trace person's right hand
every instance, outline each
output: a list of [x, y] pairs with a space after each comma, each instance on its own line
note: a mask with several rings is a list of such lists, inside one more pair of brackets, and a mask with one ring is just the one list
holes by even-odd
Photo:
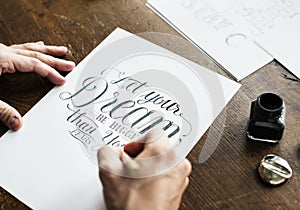
[[175, 167], [160, 175], [150, 177], [140, 178], [123, 177], [114, 173], [118, 170], [128, 170], [128, 162], [126, 165], [126, 160], [129, 156], [125, 158], [123, 156], [128, 154], [135, 157], [135, 158], [131, 160], [140, 165], [137, 172], [149, 171], [149, 167], [156, 167], [149, 163], [139, 164], [139, 160], [145, 158], [156, 157], [168, 151], [169, 154], [160, 159], [157, 163], [161, 165], [165, 163], [166, 167], [169, 167], [169, 163], [176, 158], [173, 150], [166, 135], [162, 135], [159, 139], [153, 142], [150, 142], [152, 137], [151, 134], [146, 136], [148, 143], [142, 144], [143, 143], [133, 142], [128, 144], [124, 147], [124, 151], [115, 152], [111, 147], [105, 146], [98, 151], [99, 169], [99, 173], [103, 186], [104, 197], [108, 210], [174, 210], [179, 208], [182, 196], [189, 182], [189, 178], [188, 177], [191, 172], [191, 164], [186, 158]]
[[[65, 78], [59, 74], [56, 70], [67, 71], [71, 71], [75, 67], [75, 63], [71, 61], [67, 61], [63, 59], [56, 58], [53, 56], [61, 56], [66, 54], [68, 49], [63, 46], [53, 46], [45, 45], [41, 40], [40, 42], [20, 44], [17, 44], [9, 46], [0, 43], [0, 75], [3, 73], [13, 73], [17, 71], [24, 72], [34, 72], [43, 77], [47, 77], [50, 81], [57, 85], [61, 85], [65, 83]], [[22, 125], [22, 120], [21, 116], [18, 111], [6, 103], [0, 100], [0, 120], [5, 124], [12, 130], [18, 130]]]

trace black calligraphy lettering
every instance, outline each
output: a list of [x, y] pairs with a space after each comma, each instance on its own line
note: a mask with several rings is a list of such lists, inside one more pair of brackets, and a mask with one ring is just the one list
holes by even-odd
[[117, 110], [121, 109], [121, 113], [122, 112], [124, 113], [124, 109], [123, 112], [122, 109], [130, 108], [134, 106], [135, 104], [135, 102], [131, 100], [127, 100], [129, 101], [125, 101], [119, 104], [112, 109], [109, 114], [110, 116], [111, 117], [115, 119], [121, 118], [124, 116], [113, 116], [114, 112], [118, 111]]

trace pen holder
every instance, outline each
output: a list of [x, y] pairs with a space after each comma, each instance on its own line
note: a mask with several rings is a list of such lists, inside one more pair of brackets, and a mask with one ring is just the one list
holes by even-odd
[[277, 95], [273, 93], [264, 93], [257, 98], [257, 100], [251, 103], [251, 108], [250, 117], [247, 134], [248, 139], [252, 140], [276, 143], [280, 141], [282, 137], [285, 126], [285, 105], [283, 100]]

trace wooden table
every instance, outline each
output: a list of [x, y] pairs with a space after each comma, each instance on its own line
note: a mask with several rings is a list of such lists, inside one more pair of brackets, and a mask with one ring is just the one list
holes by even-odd
[[[300, 83], [282, 66], [274, 61], [269, 64], [242, 81], [242, 87], [217, 120], [190, 153], [188, 157], [194, 167], [190, 179], [190, 184], [183, 197], [181, 209], [300, 209], [300, 203]], [[36, 0], [29, 1], [22, 0], [0, 0], [0, 42], [7, 44], [19, 43], [42, 40], [49, 44], [69, 46], [70, 51], [66, 58], [78, 63], [110, 33], [117, 27], [121, 27], [133, 33], [148, 32], [159, 32], [178, 35], [172, 28], [145, 6], [146, 0]], [[250, 104], [260, 94], [269, 91], [274, 92], [283, 97], [287, 108], [286, 127], [282, 141], [278, 144], [271, 145], [267, 144], [250, 142], [246, 138], [247, 123], [249, 118]], [[53, 86], [49, 81], [34, 74], [25, 74], [17, 73], [13, 75], [3, 74], [0, 78], [0, 99], [7, 102], [19, 110], [22, 116], [47, 93]], [[262, 157], [270, 153], [275, 153], [285, 158], [291, 164], [294, 173], [292, 178], [286, 183], [280, 186], [272, 187], [263, 184], [257, 173], [257, 166]], [[207, 138], [212, 138], [224, 129], [220, 143], [211, 157], [205, 163], [199, 163], [198, 159], [204, 143]], [[200, 51], [189, 53], [178, 50], [178, 53], [210, 69], [228, 77], [213, 61]], [[1, 188], [0, 193], [0, 209], [28, 209], [25, 205]], [[1, 122], [0, 127], [0, 134], [2, 135], [8, 130]], [[220, 119], [226, 115], [225, 127], [221, 126]]]

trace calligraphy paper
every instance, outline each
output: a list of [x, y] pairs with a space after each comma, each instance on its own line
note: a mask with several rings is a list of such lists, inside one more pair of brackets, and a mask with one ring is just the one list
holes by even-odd
[[300, 34], [300, 15], [296, 15], [287, 23], [283, 24], [278, 27], [275, 27], [270, 31], [256, 38], [255, 41], [264, 49], [285, 67], [297, 77], [300, 78], [300, 63], [299, 59], [300, 55], [300, 44], [299, 40]]
[[175, 54], [121, 29], [116, 29], [97, 47], [68, 75], [66, 84], [53, 89], [32, 108], [24, 117], [23, 127], [17, 132], [8, 131], [0, 140], [0, 185], [17, 198], [33, 209], [105, 209], [101, 183], [98, 177], [98, 168], [96, 156], [97, 149], [105, 145], [120, 147], [142, 135], [160, 123], [179, 154], [185, 156], [198, 141], [217, 116], [237, 91], [240, 85]]
[[300, 12], [300, 6], [299, 1], [293, 0], [269, 0], [265, 1], [255, 0], [251, 1], [243, 0], [225, 0], [221, 1], [215, 0], [208, 1], [204, 0], [176, 0], [171, 2], [166, 0], [148, 0], [146, 4], [161, 17], [189, 40], [204, 51], [222, 67], [235, 78], [239, 81], [270, 62], [273, 58], [267, 53], [253, 42], [254, 38], [268, 31], [275, 26], [281, 26], [283, 21], [289, 21], [292, 17]]

